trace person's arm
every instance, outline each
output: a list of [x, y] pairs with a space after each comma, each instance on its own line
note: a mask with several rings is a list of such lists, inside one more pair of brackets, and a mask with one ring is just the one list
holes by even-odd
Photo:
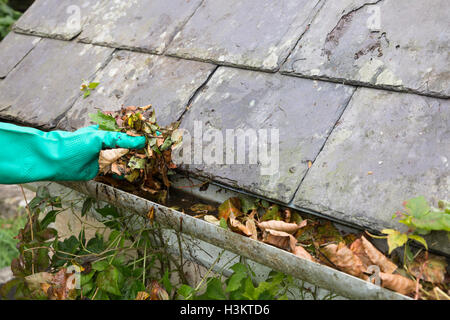
[[145, 137], [133, 137], [123, 133], [98, 130], [98, 126], [92, 126], [80, 129], [74, 132], [58, 131], [45, 132], [32, 128], [18, 126], [6, 123], [0, 123], [0, 184], [16, 184], [37, 181], [84, 181], [93, 179], [97, 174], [99, 170], [98, 160], [100, 151], [105, 148], [143, 148], [145, 144]]

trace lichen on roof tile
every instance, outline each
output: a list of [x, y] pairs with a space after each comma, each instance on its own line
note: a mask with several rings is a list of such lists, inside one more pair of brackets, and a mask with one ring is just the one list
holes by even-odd
[[41, 38], [37, 37], [27, 36], [10, 32], [0, 43], [0, 78], [4, 78], [35, 46], [39, 42]]
[[98, 110], [112, 111], [128, 105], [144, 106], [150, 104], [155, 108], [159, 125], [167, 125], [177, 120], [181, 116], [194, 93], [207, 79], [210, 73], [214, 70], [215, 66], [210, 64], [148, 54], [125, 51], [118, 51], [104, 69], [97, 73], [93, 81], [100, 84], [87, 99], [80, 97], [62, 120], [59, 127], [72, 130], [90, 124], [88, 113], [94, 113]]
[[137, 0], [117, 0], [115, 1], [105, 1], [96, 9], [91, 13], [91, 18], [80, 37], [80, 41], [122, 48], [132, 48], [141, 51], [157, 53], [162, 53], [174, 35], [194, 12], [202, 0], [172, 0], [169, 2], [165, 0], [139, 1]]
[[[299, 207], [317, 211], [341, 220], [380, 230], [388, 227], [399, 228], [399, 224], [392, 219], [392, 214], [401, 209], [403, 201], [422, 195], [432, 203], [436, 204], [438, 200], [448, 199], [450, 182], [449, 162], [450, 158], [450, 104], [449, 100], [364, 88], [358, 88], [345, 112], [300, 187], [293, 203]], [[441, 243], [441, 248], [447, 246], [447, 253], [450, 253], [448, 240]]]
[[33, 34], [48, 37], [69, 40], [75, 37], [81, 32], [86, 21], [90, 15], [100, 4], [103, 1], [110, 2], [107, 0], [90, 1], [82, 0], [37, 0], [15, 24], [14, 29], [19, 32], [29, 34]]
[[221, 64], [234, 65], [266, 70], [275, 71], [296, 43], [319, 7], [320, 0], [281, 0], [277, 1], [265, 0], [254, 0], [242, 1], [238, 0], [220, 1], [206, 0], [182, 29], [175, 37], [168, 50], [168, 54], [189, 58], [211, 61]]
[[291, 73], [303, 76], [355, 83], [398, 90], [412, 91], [424, 94], [446, 97], [450, 96], [450, 81], [448, 69], [450, 62], [450, 34], [448, 10], [448, 0], [438, 0], [431, 2], [419, 0], [404, 1], [384, 0], [345, 0], [341, 1], [327, 1], [324, 6], [298, 44], [295, 50], [282, 68], [283, 73]]
[[[254, 193], [289, 203], [308, 168], [308, 161], [314, 160], [326, 139], [348, 102], [355, 88], [338, 84], [307, 80], [275, 74], [262, 73], [225, 67], [220, 67], [211, 78], [207, 86], [193, 102], [191, 108], [183, 117], [181, 127], [187, 130], [194, 141], [196, 120], [206, 134], [207, 129], [216, 129], [221, 132], [224, 145], [226, 141], [226, 131], [231, 130], [241, 138], [247, 132], [250, 138], [255, 133], [258, 143], [264, 143], [264, 133], [267, 140], [266, 151], [259, 149], [258, 153], [253, 149], [255, 141], [247, 143], [246, 151], [245, 162], [241, 164], [233, 157], [232, 164], [227, 161], [226, 148], [218, 151], [219, 163], [208, 163], [205, 159], [216, 152], [209, 149], [212, 141], [203, 140], [203, 151], [192, 150], [192, 154], [199, 151], [205, 161], [201, 164], [195, 164], [195, 159], [186, 167], [190, 171], [205, 176], [232, 186], [249, 190]], [[264, 163], [264, 152], [276, 152], [276, 140], [270, 139], [277, 129], [279, 133], [279, 154], [271, 154], [272, 163]], [[250, 163], [250, 154], [258, 161]], [[234, 143], [229, 145], [233, 149]], [[214, 154], [211, 160], [216, 159]], [[243, 130], [240, 134], [237, 130]]]
[[71, 42], [48, 39], [42, 39], [17, 67], [0, 83], [0, 118], [8, 119], [34, 126], [44, 128], [53, 128], [60, 116], [71, 107], [76, 97], [80, 95], [80, 86], [83, 80], [87, 80], [105, 63], [112, 53], [113, 49]]

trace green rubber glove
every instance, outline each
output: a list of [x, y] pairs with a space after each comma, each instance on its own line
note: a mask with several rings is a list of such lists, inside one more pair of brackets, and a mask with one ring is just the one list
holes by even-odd
[[80, 129], [74, 132], [58, 131], [45, 132], [32, 128], [18, 126], [6, 123], [0, 123], [0, 184], [16, 184], [37, 181], [84, 181], [93, 179], [97, 174], [99, 170], [98, 160], [100, 151], [105, 148], [143, 148], [145, 144], [145, 137], [133, 137], [123, 133], [98, 130], [98, 126], [92, 126]]

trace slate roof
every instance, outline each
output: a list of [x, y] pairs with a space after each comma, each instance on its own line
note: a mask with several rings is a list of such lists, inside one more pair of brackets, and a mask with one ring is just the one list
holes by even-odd
[[[44, 129], [73, 130], [89, 124], [87, 114], [98, 108], [109, 110], [125, 105], [144, 105], [150, 103], [156, 108], [159, 123], [166, 124], [179, 119], [183, 128], [192, 128], [194, 120], [201, 120], [211, 128], [280, 128], [280, 172], [272, 177], [259, 175], [258, 165], [226, 166], [190, 165], [186, 170], [222, 183], [302, 209], [324, 214], [334, 219], [378, 230], [399, 225], [390, 218], [406, 199], [422, 194], [431, 201], [449, 199], [450, 117], [449, 65], [450, 15], [447, 0], [397, 0], [245, 0], [151, 0], [86, 1], [82, 0], [37, 0], [0, 45], [0, 118]], [[78, 89], [83, 80], [100, 82], [100, 86], [85, 100]], [[447, 235], [436, 233], [432, 246], [450, 255]]]

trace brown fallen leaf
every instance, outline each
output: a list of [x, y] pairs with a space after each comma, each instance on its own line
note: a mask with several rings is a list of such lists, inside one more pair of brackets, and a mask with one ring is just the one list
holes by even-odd
[[307, 260], [314, 261], [313, 257], [301, 246], [295, 246], [295, 247], [292, 253], [297, 256]]
[[282, 249], [287, 250], [293, 252], [295, 248], [297, 241], [292, 235], [286, 232], [268, 229], [266, 229], [263, 234], [263, 242], [273, 245]]
[[39, 289], [43, 291], [47, 295], [49, 299], [54, 300], [70, 300], [74, 299], [76, 295], [75, 282], [75, 277], [72, 277], [72, 274], [68, 272], [66, 268], [63, 268], [57, 272], [53, 274], [45, 272], [37, 273], [26, 277], [25, 279], [30, 289], [35, 290]]
[[393, 274], [381, 272], [379, 274], [381, 281], [381, 286], [392, 290], [400, 293], [406, 295], [413, 293], [416, 289], [416, 282], [403, 276], [397, 274]]
[[373, 264], [372, 263], [370, 259], [365, 252], [361, 239], [356, 239], [350, 246], [350, 250], [359, 257], [365, 268], [366, 268]]
[[379, 266], [382, 272], [387, 273], [393, 273], [398, 267], [383, 254], [377, 249], [363, 236], [362, 235], [361, 239], [364, 250], [366, 254], [369, 258], [372, 263]]
[[144, 291], [139, 291], [141, 292], [138, 292], [136, 297], [135, 300], [148, 300], [150, 298], [150, 294], [148, 294], [148, 293]]
[[240, 199], [236, 197], [232, 197], [227, 200], [219, 206], [218, 211], [219, 211], [218, 216], [219, 219], [223, 218], [227, 221], [231, 213], [233, 213], [235, 217], [241, 216], [242, 215], [241, 208], [241, 204]]
[[253, 240], [258, 240], [257, 237], [257, 230], [256, 226], [255, 221], [254, 219], [247, 219], [245, 225], [247, 229], [251, 232], [251, 234], [250, 238], [255, 239]]
[[190, 207], [190, 210], [196, 213], [205, 213], [216, 210], [215, 209], [215, 207], [210, 205], [200, 203], [196, 204], [195, 204]]
[[150, 300], [169, 300], [169, 296], [165, 289], [159, 285], [158, 281], [154, 280], [153, 280], [150, 285]]
[[284, 220], [286, 223], [290, 223], [291, 221], [291, 210], [289, 209], [285, 209], [284, 212]]
[[[270, 221], [266, 221], [258, 223], [258, 227], [264, 231], [265, 230], [269, 229], [273, 230], [282, 231], [292, 234], [302, 227], [303, 226], [300, 226], [295, 223], [288, 223], [283, 221], [273, 220], [268, 220]], [[303, 225], [306, 225], [306, 220], [304, 220], [305, 224]]]
[[243, 224], [238, 220], [236, 218], [233, 213], [231, 213], [228, 221], [230, 229], [235, 232], [240, 233], [241, 233], [247, 236], [251, 236], [252, 234], [252, 232]]
[[446, 261], [444, 257], [439, 257], [428, 253], [428, 259], [426, 252], [421, 252], [408, 267], [409, 271], [416, 277], [435, 284], [444, 283], [445, 279], [447, 265]]
[[112, 172], [120, 176], [124, 175], [125, 169], [124, 165], [117, 164], [117, 162], [115, 162], [111, 164], [111, 172]]
[[126, 133], [127, 135], [136, 137], [138, 136], [142, 136], [142, 135], [133, 130], [130, 130], [126, 131]]
[[330, 244], [321, 249], [321, 251], [338, 269], [354, 276], [362, 278], [367, 278], [363, 273], [365, 269], [363, 264], [357, 255], [351, 250], [346, 246], [344, 242], [340, 242], [338, 245], [334, 244]]
[[99, 155], [99, 168], [101, 173], [105, 173], [109, 170], [109, 166], [120, 158], [125, 155], [129, 152], [129, 149], [119, 148], [116, 149], [102, 150]]

